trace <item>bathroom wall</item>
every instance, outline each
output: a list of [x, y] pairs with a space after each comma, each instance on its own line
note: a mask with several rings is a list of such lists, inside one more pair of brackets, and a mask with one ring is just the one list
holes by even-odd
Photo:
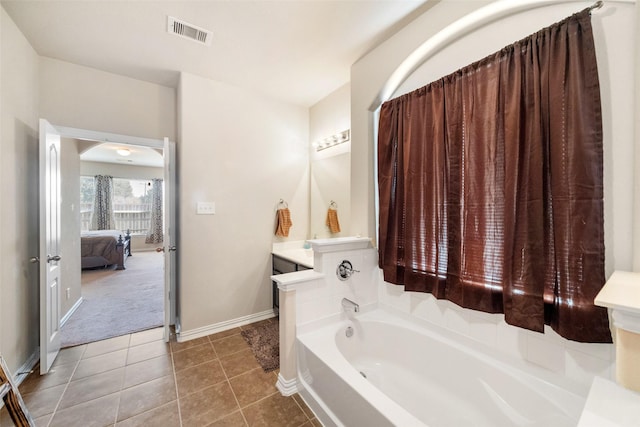
[[[608, 276], [615, 269], [632, 269], [632, 239], [634, 191], [633, 186], [633, 130], [633, 92], [629, 90], [629, 83], [634, 81], [634, 57], [627, 53], [635, 51], [635, 10], [632, 4], [606, 3], [602, 10], [593, 13], [592, 19], [598, 59], [602, 98], [605, 157], [605, 221], [606, 271]], [[379, 296], [380, 302], [477, 340], [511, 355], [562, 373], [586, 387], [595, 375], [613, 379], [613, 346], [604, 344], [580, 344], [565, 340], [549, 329], [543, 335], [508, 326], [501, 315], [491, 315], [464, 309], [446, 301], [440, 301], [427, 294], [405, 293], [401, 287], [383, 283], [380, 279]], [[352, 67], [352, 229], [367, 229], [369, 233], [375, 233], [375, 215], [373, 183], [373, 159], [374, 117], [370, 108], [386, 80], [410, 51], [434, 33], [428, 29], [446, 24], [479, 6], [478, 4], [441, 2], [370, 53]], [[592, 2], [577, 2], [570, 4], [549, 6], [513, 16], [489, 25], [453, 43], [435, 55], [408, 79], [397, 93], [402, 93], [430, 82], [586, 7]], [[377, 78], [371, 79], [372, 70], [378, 70]], [[361, 204], [367, 208], [355, 208]]]
[[132, 136], [161, 139], [167, 137], [171, 140], [176, 141], [176, 93], [175, 89], [98, 70], [46, 57], [40, 57], [40, 115], [52, 124], [96, 131], [100, 131]]
[[[309, 128], [308, 109], [272, 100], [248, 90], [189, 74], [182, 73], [179, 90], [179, 202], [180, 210], [178, 251], [180, 271], [180, 305], [182, 337], [210, 332], [227, 322], [272, 315], [270, 254], [272, 242], [307, 238], [309, 211]], [[288, 239], [275, 238], [275, 209], [280, 198], [288, 203], [293, 224]], [[216, 215], [196, 215], [196, 202], [215, 202]]]
[[[345, 143], [319, 151], [310, 144], [343, 131], [350, 129], [350, 85], [346, 84], [318, 102], [309, 109], [309, 130], [311, 173], [310, 186], [310, 221], [309, 238], [322, 238], [348, 236], [350, 225], [350, 189], [350, 142]], [[336, 201], [341, 232], [332, 234], [326, 224], [327, 210], [331, 200]]]
[[0, 353], [13, 373], [35, 355], [39, 344], [38, 301], [38, 266], [29, 262], [30, 257], [38, 256], [38, 194], [33, 189], [38, 187], [38, 56], [3, 8], [0, 6], [0, 85], [2, 89], [0, 131], [0, 233]]

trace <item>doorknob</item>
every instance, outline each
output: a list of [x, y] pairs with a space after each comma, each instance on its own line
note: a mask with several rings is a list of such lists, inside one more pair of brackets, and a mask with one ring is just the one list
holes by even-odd
[[165, 252], [165, 251], [164, 247], [159, 247], [154, 250], [159, 253], [160, 252]]
[[52, 256], [48, 255], [47, 256], [47, 263], [50, 263], [52, 261], [56, 261], [56, 262], [61, 260], [61, 256], [57, 255]]
[[31, 257], [29, 261], [31, 262], [29, 263], [38, 263], [40, 261], [39, 258], [40, 257]]
[[172, 251], [176, 251], [177, 249], [177, 247], [175, 246], [170, 246], [169, 249], [170, 253]]

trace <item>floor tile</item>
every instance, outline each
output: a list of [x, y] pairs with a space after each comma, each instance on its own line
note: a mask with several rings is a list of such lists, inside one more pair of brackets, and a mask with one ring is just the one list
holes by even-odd
[[204, 426], [209, 424], [234, 412], [240, 410], [230, 387], [226, 381], [189, 395], [188, 399], [181, 399], [179, 403], [181, 412], [183, 427], [200, 426]]
[[234, 335], [238, 334], [242, 331], [241, 330], [240, 328], [233, 328], [228, 330], [216, 333], [208, 336], [208, 337], [211, 342], [224, 338]]
[[110, 353], [119, 350], [126, 349], [129, 345], [130, 335], [124, 335], [108, 339], [87, 344], [87, 348], [82, 357], [82, 359], [86, 359], [92, 357], [98, 356], [106, 353]]
[[[163, 327], [61, 350], [49, 373], [42, 377], [36, 372], [26, 377], [19, 388], [37, 427], [79, 426], [86, 427], [133, 427], [140, 426], [184, 427], [197, 426], [224, 427], [270, 426], [317, 427], [321, 424], [299, 396], [283, 398], [275, 387], [278, 370], [265, 374], [241, 334], [241, 330], [252, 326], [247, 326], [181, 343], [163, 341]], [[13, 426], [6, 411], [0, 411], [0, 427]], [[253, 324], [253, 326], [275, 321], [270, 319]]]
[[212, 360], [217, 359], [216, 353], [215, 353], [211, 344], [207, 341], [206, 343], [199, 346], [190, 348], [173, 353], [173, 361], [176, 372], [177, 371], [191, 367]]
[[84, 378], [119, 368], [124, 367], [127, 359], [127, 348], [87, 359], [82, 359], [79, 363], [74, 374], [71, 378], [72, 382]]
[[121, 396], [120, 401], [117, 420], [121, 421], [131, 417], [161, 406], [170, 402], [176, 400], [176, 390], [173, 375], [169, 375], [127, 389], [121, 392]]
[[153, 341], [151, 342], [131, 347], [129, 349], [127, 360], [127, 365], [132, 364], [164, 355], [170, 354], [169, 344], [162, 341]]
[[75, 363], [79, 361], [83, 354], [86, 349], [87, 345], [78, 346], [61, 349], [51, 367], [55, 367], [71, 363]]
[[49, 414], [38, 418], [35, 418], [34, 421], [36, 427], [47, 427], [49, 424], [52, 418], [53, 414]]
[[60, 403], [60, 408], [67, 408], [91, 400], [120, 391], [124, 375], [124, 368], [119, 368], [107, 372], [70, 382]]
[[211, 386], [227, 379], [217, 359], [205, 363], [178, 371], [176, 373], [177, 388], [180, 398], [183, 398], [184, 396]]
[[249, 348], [233, 354], [221, 357], [220, 362], [228, 378], [231, 378], [254, 369], [260, 367], [253, 353]]
[[174, 427], [180, 427], [180, 421], [177, 401], [176, 400], [162, 406], [143, 413], [127, 419], [120, 422], [116, 423], [116, 427], [147, 427], [151, 426]]
[[164, 336], [164, 328], [155, 328], [144, 331], [131, 334], [130, 339], [129, 346], [131, 347], [155, 341], [163, 340]]
[[29, 412], [33, 418], [37, 418], [49, 414], [53, 413], [66, 387], [66, 384], [53, 387], [34, 393], [24, 394], [20, 393]]
[[277, 393], [243, 409], [244, 414], [249, 426], [261, 426], [296, 427], [301, 425], [308, 419], [296, 403], [291, 397], [285, 397]]
[[248, 345], [241, 335], [237, 334], [213, 342], [213, 345], [218, 356], [221, 357], [247, 349]]
[[208, 425], [207, 427], [244, 427], [247, 425], [241, 412], [242, 411], [238, 411], [231, 414]]
[[27, 376], [27, 377], [19, 387], [19, 391], [23, 395], [55, 386], [65, 384], [68, 382], [76, 367], [74, 363], [63, 365], [52, 367], [46, 375], [39, 375], [39, 366], [36, 367], [32, 373]]
[[240, 375], [229, 380], [232, 388], [241, 408], [243, 408], [259, 400], [278, 392], [275, 386], [275, 382], [273, 376], [269, 373], [265, 373], [260, 367], [244, 374]]
[[182, 342], [172, 341], [170, 343], [172, 353], [173, 352], [181, 351], [204, 344], [209, 343], [209, 338], [205, 337], [198, 338]]
[[173, 373], [171, 357], [169, 355], [166, 355], [129, 365], [125, 367], [125, 376], [123, 385], [123, 389], [127, 388], [168, 375]]
[[314, 427], [323, 427], [322, 423], [316, 418], [312, 418], [310, 421], [311, 425]]
[[111, 426], [115, 421], [119, 398], [119, 394], [115, 393], [64, 409], [58, 410], [51, 421], [49, 427], [98, 427]]
[[311, 419], [315, 417], [315, 415], [312, 410], [311, 410], [300, 396], [300, 395], [296, 393], [296, 394], [292, 395], [292, 397], [303, 411], [308, 418]]
[[3, 405], [0, 409], [0, 427], [12, 427], [13, 423], [6, 409]]

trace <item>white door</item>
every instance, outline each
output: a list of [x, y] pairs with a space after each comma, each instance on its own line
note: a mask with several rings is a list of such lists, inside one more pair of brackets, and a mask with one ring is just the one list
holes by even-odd
[[40, 266], [40, 373], [44, 374], [48, 372], [60, 349], [60, 278], [61, 274], [60, 261], [60, 192], [61, 188], [60, 159], [60, 133], [44, 119], [40, 119], [39, 132], [39, 177], [40, 195], [39, 214], [40, 248], [39, 252]]
[[163, 242], [164, 250], [164, 276], [165, 280], [164, 293], [164, 312], [165, 316], [164, 323], [164, 339], [168, 342], [170, 335], [170, 325], [176, 323], [176, 256], [176, 218], [175, 189], [176, 184], [175, 161], [175, 143], [171, 142], [168, 138], [164, 138], [164, 146], [163, 150], [164, 162], [164, 204], [163, 208], [164, 230]]

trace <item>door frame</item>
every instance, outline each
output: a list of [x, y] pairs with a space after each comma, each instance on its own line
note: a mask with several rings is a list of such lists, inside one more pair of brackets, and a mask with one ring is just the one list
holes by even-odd
[[[162, 150], [164, 156], [168, 156], [169, 160], [165, 162], [164, 168], [170, 168], [175, 172], [175, 157], [173, 152], [165, 153], [165, 139], [157, 139], [131, 136], [113, 133], [68, 127], [53, 125], [60, 134], [61, 138], [68, 138], [85, 140], [89, 140], [101, 143], [114, 143], [129, 146], [142, 146]], [[167, 276], [167, 272], [165, 270], [165, 283], [164, 290], [165, 300], [168, 301], [168, 308], [165, 303], [164, 340], [169, 341], [169, 336], [168, 332], [170, 324], [177, 324], [177, 306], [175, 297], [178, 291], [178, 287], [175, 278], [175, 274]], [[165, 186], [170, 186], [171, 193], [175, 195], [177, 183], [175, 179], [170, 182], [165, 182]], [[173, 224], [177, 223], [175, 219], [177, 215], [175, 203], [171, 205], [173, 211], [169, 214]], [[171, 233], [174, 239], [176, 234], [175, 228]], [[169, 141], [172, 145], [176, 143]]]

